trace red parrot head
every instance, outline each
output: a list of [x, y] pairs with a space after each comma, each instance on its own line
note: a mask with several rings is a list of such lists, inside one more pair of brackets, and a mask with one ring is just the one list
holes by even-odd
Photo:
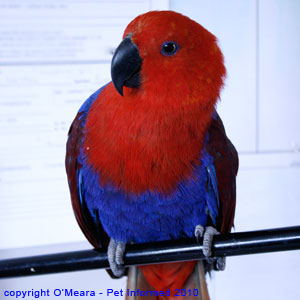
[[95, 101], [91, 108], [87, 119], [84, 149], [87, 149], [86, 155], [90, 164], [101, 173], [101, 184], [104, 185], [109, 182], [127, 192], [142, 193], [146, 191], [158, 191], [162, 193], [171, 193], [180, 181], [190, 177], [195, 167], [200, 164], [200, 156], [206, 132], [211, 120], [225, 75], [223, 56], [217, 44], [216, 38], [199, 24], [180, 14], [170, 11], [153, 11], [139, 16], [130, 23], [125, 31], [123, 40], [115, 52], [111, 64], [112, 84], [108, 84], [99, 97], [99, 101]]
[[209, 104], [213, 106], [218, 98], [226, 72], [223, 61], [223, 56], [217, 44], [216, 37], [199, 24], [185, 16], [172, 11], [152, 11], [137, 17], [128, 25], [124, 33], [123, 40], [117, 49], [114, 55], [111, 68], [112, 80], [117, 91], [123, 96], [125, 90], [125, 96], [138, 95], [140, 100], [144, 97], [149, 99], [149, 95], [157, 95], [157, 101], [161, 101], [161, 95], [167, 95], [166, 99], [172, 99], [172, 106], [198, 103], [205, 106]]

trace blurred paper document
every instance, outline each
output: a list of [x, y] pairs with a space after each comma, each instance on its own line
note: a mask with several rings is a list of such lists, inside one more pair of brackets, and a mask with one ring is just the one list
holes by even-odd
[[0, 134], [1, 138], [0, 149], [0, 248], [20, 247], [76, 241], [84, 239], [76, 223], [73, 215], [64, 167], [65, 147], [68, 129], [80, 106], [87, 97], [110, 80], [110, 61], [114, 50], [120, 42], [126, 25], [136, 16], [149, 10], [158, 9], [168, 9], [168, 1], [98, 1], [66, 0], [62, 1], [52, 0], [45, 1], [29, 0], [20, 1], [12, 0], [1, 0], [0, 5]]

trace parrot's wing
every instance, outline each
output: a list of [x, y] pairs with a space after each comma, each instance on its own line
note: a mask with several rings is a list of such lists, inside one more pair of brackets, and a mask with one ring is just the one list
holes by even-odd
[[66, 158], [65, 163], [73, 209], [76, 219], [82, 231], [90, 243], [96, 248], [108, 246], [109, 239], [102, 226], [99, 220], [99, 217], [92, 216], [85, 200], [85, 184], [83, 180], [82, 169], [82, 165], [79, 158], [80, 154], [80, 151], [83, 139], [83, 133], [89, 108], [94, 101], [98, 96], [102, 89], [100, 89], [89, 98], [85, 102], [80, 109], [70, 128], [69, 133], [66, 150]]
[[223, 124], [218, 114], [215, 114], [208, 132], [209, 139], [206, 148], [208, 152], [214, 159], [214, 170], [210, 170], [216, 173], [218, 188], [218, 197], [220, 204], [217, 222], [217, 229], [222, 233], [230, 232], [233, 225], [233, 221], [235, 212], [236, 198], [236, 177], [238, 169], [238, 155], [236, 150], [231, 141], [227, 138]]

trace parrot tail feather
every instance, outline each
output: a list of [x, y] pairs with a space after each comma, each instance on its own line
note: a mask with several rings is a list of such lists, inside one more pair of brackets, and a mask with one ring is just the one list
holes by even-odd
[[190, 300], [194, 299], [201, 300], [210, 300], [206, 283], [203, 262], [190, 261], [188, 262], [181, 262], [133, 267], [129, 267], [126, 295], [126, 300]]

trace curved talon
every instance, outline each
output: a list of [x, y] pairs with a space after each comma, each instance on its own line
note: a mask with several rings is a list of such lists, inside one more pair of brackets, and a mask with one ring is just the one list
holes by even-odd
[[224, 271], [226, 266], [226, 257], [218, 257], [216, 260], [215, 266], [215, 270], [222, 271]]
[[116, 277], [120, 277], [124, 275], [125, 271], [123, 258], [125, 250], [125, 243], [115, 241], [112, 237], [109, 243], [107, 254], [108, 254], [108, 259], [110, 267], [113, 273]]
[[198, 243], [199, 243], [200, 238], [202, 238], [204, 231], [204, 227], [200, 225], [196, 225], [195, 229], [194, 234]]

